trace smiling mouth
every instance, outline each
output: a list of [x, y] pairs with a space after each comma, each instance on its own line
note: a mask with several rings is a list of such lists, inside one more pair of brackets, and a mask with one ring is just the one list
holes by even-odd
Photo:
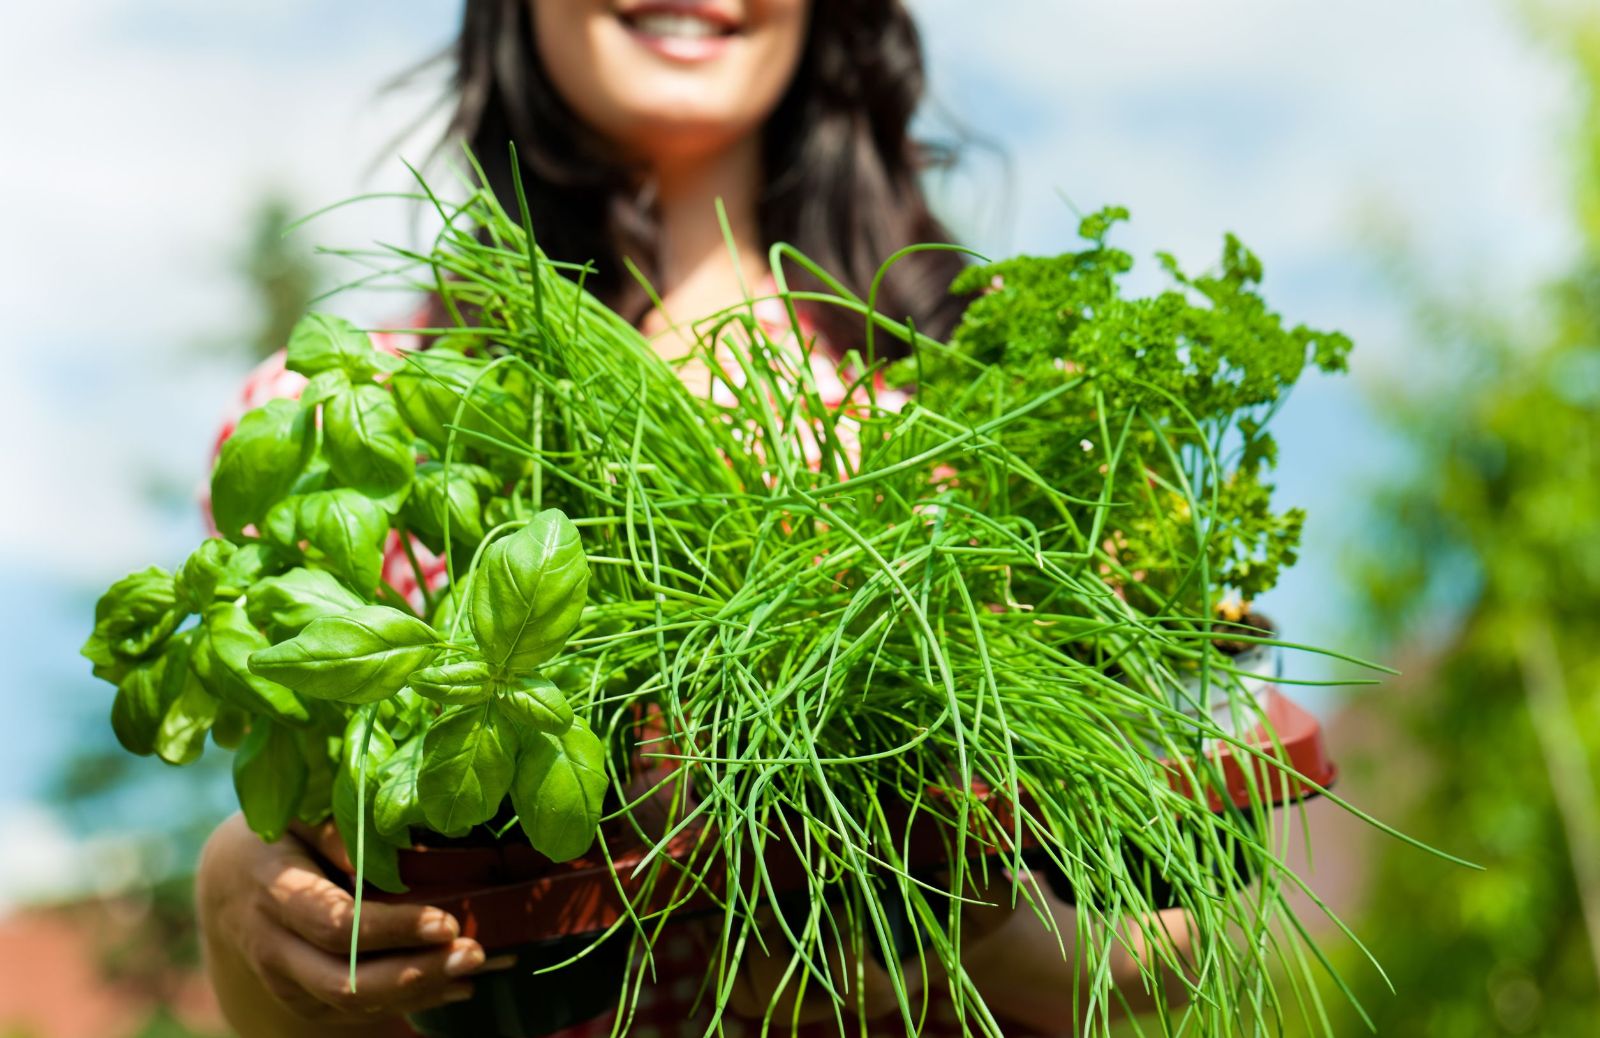
[[737, 32], [737, 27], [723, 19], [691, 10], [644, 7], [621, 13], [619, 17], [625, 26], [639, 35], [659, 40], [703, 41], [731, 37]]

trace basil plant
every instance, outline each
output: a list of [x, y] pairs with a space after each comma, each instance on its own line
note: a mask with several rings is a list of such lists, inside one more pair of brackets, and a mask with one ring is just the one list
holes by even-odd
[[[289, 345], [287, 366], [310, 380], [299, 400], [277, 399], [246, 414], [222, 447], [211, 481], [211, 508], [220, 536], [205, 540], [173, 573], [152, 566], [116, 582], [99, 601], [83, 653], [117, 690], [110, 715], [115, 734], [126, 750], [182, 766], [199, 758], [207, 738], [234, 751], [233, 778], [244, 817], [262, 839], [277, 840], [295, 818], [313, 824], [333, 816], [356, 861], [356, 833], [365, 831], [364, 878], [385, 890], [403, 891], [396, 852], [412, 844], [419, 829], [458, 838], [500, 816], [507, 799], [531, 845], [556, 861], [576, 857], [592, 845], [607, 784], [604, 745], [549, 675], [584, 613], [590, 570], [576, 525], [558, 509], [534, 510], [515, 491], [523, 462], [513, 454], [464, 448], [456, 433], [477, 431], [476, 445], [526, 425], [529, 404], [490, 361], [442, 343], [403, 359], [375, 350], [367, 336], [342, 319], [313, 313], [298, 325]], [[421, 608], [384, 581], [385, 550], [399, 544], [416, 570]], [[449, 558], [452, 583], [434, 591], [413, 542]]]

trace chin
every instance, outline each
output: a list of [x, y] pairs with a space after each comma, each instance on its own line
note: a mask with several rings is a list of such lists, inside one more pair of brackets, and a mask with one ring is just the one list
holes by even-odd
[[626, 93], [611, 97], [607, 106], [613, 115], [602, 129], [627, 151], [651, 157], [676, 157], [723, 148], [757, 130], [767, 114], [766, 107], [745, 105], [738, 89], [729, 87], [725, 77], [672, 73], [640, 76], [629, 83]]
[[715, 153], [729, 147], [744, 138], [753, 129], [743, 123], [690, 112], [657, 110], [647, 114], [641, 114], [628, 135], [628, 149], [651, 161], [691, 158]]

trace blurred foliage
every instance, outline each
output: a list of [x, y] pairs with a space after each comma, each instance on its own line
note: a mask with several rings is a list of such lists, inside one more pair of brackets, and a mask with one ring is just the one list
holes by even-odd
[[311, 255], [300, 239], [288, 233], [295, 216], [293, 205], [282, 195], [270, 194], [256, 206], [248, 237], [238, 260], [238, 270], [254, 301], [254, 329], [248, 342], [252, 356], [260, 360], [284, 347], [294, 324], [309, 308], [318, 291], [319, 279]]
[[[137, 861], [106, 899], [89, 898], [56, 907], [66, 915], [84, 914], [100, 922], [88, 928], [100, 934], [90, 949], [104, 982], [139, 994], [143, 1003], [156, 1007], [137, 1032], [143, 1038], [186, 1038], [194, 1033], [165, 1007], [201, 964], [193, 903], [193, 869], [201, 847], [217, 821], [232, 810], [231, 768], [227, 755], [210, 751], [197, 764], [204, 774], [197, 776], [192, 768], [182, 774], [152, 760], [132, 757], [118, 747], [102, 714], [50, 778], [45, 792], [56, 811], [78, 833], [120, 832], [131, 842], [122, 849]], [[286, 236], [295, 210], [284, 197], [269, 194], [258, 205], [244, 235], [236, 245], [233, 264], [251, 308], [238, 325], [249, 337], [231, 336], [255, 361], [283, 347], [296, 320], [307, 310], [319, 282], [309, 252]], [[186, 484], [171, 495], [185, 507], [192, 507], [192, 488]]]
[[[288, 234], [297, 208], [284, 196], [271, 191], [258, 202], [244, 234], [236, 244], [234, 265], [241, 287], [252, 302], [252, 313], [238, 324], [254, 328], [245, 344], [252, 359], [261, 359], [283, 348], [295, 323], [305, 313], [318, 290], [319, 279], [310, 253]], [[61, 765], [49, 784], [50, 799], [86, 831], [98, 829], [107, 815], [120, 810], [129, 791], [140, 788], [141, 778], [151, 773], [150, 762], [129, 756], [111, 738], [109, 725], [101, 724]], [[178, 815], [164, 838], [179, 840], [178, 853], [189, 862], [216, 817], [217, 804], [210, 798], [189, 801], [191, 818]], [[214, 755], [207, 763], [218, 773], [206, 786], [228, 781], [229, 761]], [[188, 507], [192, 507], [192, 488], [186, 484], [175, 495]], [[184, 777], [185, 788], [196, 783], [192, 775]], [[140, 818], [155, 817], [147, 811]]]
[[[1395, 742], [1422, 757], [1420, 786], [1407, 792], [1399, 828], [1485, 867], [1469, 872], [1392, 842], [1378, 848], [1360, 932], [1390, 978], [1395, 995], [1369, 967], [1348, 970], [1380, 1036], [1476, 1036], [1491, 1035], [1591, 1036], [1600, 1033], [1600, 741], [1600, 7], [1588, 3], [1531, 8], [1547, 44], [1570, 61], [1576, 106], [1574, 224], [1581, 240], [1568, 274], [1546, 289], [1535, 320], [1514, 320], [1485, 310], [1486, 303], [1423, 303], [1435, 344], [1413, 358], [1425, 386], [1382, 403], [1412, 451], [1415, 468], [1378, 497], [1370, 555], [1361, 569], [1369, 621], [1395, 644], [1426, 645], [1424, 675], [1365, 704], [1396, 730]], [[1338, 1033], [1363, 1034], [1365, 1026], [1351, 1012]]]
[[210, 1038], [213, 1032], [195, 1030], [164, 1008], [157, 1008], [136, 1033], [135, 1038]]

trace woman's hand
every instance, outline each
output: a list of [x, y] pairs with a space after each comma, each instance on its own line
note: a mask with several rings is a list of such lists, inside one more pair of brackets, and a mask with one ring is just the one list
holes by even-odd
[[348, 960], [354, 906], [352, 897], [327, 877], [311, 850], [336, 863], [348, 860], [331, 823], [315, 830], [300, 827], [274, 844], [263, 843], [236, 814], [218, 827], [203, 850], [197, 880], [197, 902], [208, 970], [226, 1018], [242, 1037], [405, 1034], [398, 1016], [471, 996], [471, 974], [512, 965], [510, 956], [486, 961], [483, 949], [473, 940], [460, 937], [457, 920], [436, 907], [363, 902], [355, 991], [350, 990]]
[[[795, 1002], [798, 984], [795, 976], [787, 976], [793, 950], [767, 910], [762, 910], [762, 933], [768, 950], [764, 951], [752, 942], [745, 953], [728, 1005], [735, 1014], [750, 1019], [760, 1019], [771, 1010], [775, 1024], [833, 1022], [836, 1012], [833, 997], [814, 979], [807, 983], [797, 1011]], [[890, 972], [871, 957], [861, 960], [851, 948], [838, 948], [827, 956], [831, 984], [845, 996], [841, 1010], [847, 1020], [859, 1015], [870, 1021], [898, 1014], [901, 1005]], [[1012, 911], [1005, 907], [968, 904], [962, 908], [962, 936], [968, 947], [984, 940], [1008, 922]], [[932, 973], [927, 977], [913, 956], [902, 964], [901, 977], [908, 1002], [916, 1007], [926, 984], [943, 985], [945, 977], [929, 947], [925, 952]], [[936, 886], [948, 886], [949, 878], [941, 873], [933, 879]]]
[[[989, 909], [1004, 921], [977, 940], [963, 943], [963, 967], [993, 1013], [1031, 1033], [1066, 1038], [1087, 1032], [1085, 997], [1090, 985], [1083, 956], [1073, 941], [1077, 930], [1077, 909], [1061, 901], [1042, 883], [1036, 891], [1055, 922], [1053, 934], [1028, 907]], [[1159, 1002], [1172, 1005], [1186, 1001], [1192, 972], [1192, 924], [1186, 911], [1169, 908], [1123, 924], [1121, 938], [1111, 946], [1107, 965], [1111, 984], [1117, 991], [1108, 1004], [1111, 1017], [1147, 1012]], [[1146, 937], [1146, 928], [1164, 930], [1182, 971], [1170, 969]], [[1064, 958], [1057, 933], [1065, 942], [1067, 954]]]
[[[770, 1013], [775, 1034], [784, 1034], [788, 1024], [803, 1025], [832, 1021], [838, 1011], [848, 1020], [860, 1016], [873, 1021], [897, 1011], [899, 1004], [889, 972], [870, 958], [861, 961], [851, 949], [835, 949], [826, 956], [831, 983], [843, 996], [843, 1006], [837, 1009], [832, 996], [813, 978], [802, 978], [802, 968], [791, 973], [792, 948], [766, 909], [762, 909], [762, 929], [767, 949], [761, 949], [753, 939], [745, 954], [729, 996], [729, 1011], [748, 1020], [761, 1020]], [[904, 977], [908, 997], [915, 1000], [921, 989], [921, 978], [909, 970]], [[710, 941], [706, 942], [708, 960], [710, 956]]]
[[[986, 884], [974, 877], [961, 917], [964, 972], [996, 1017], [1029, 1033], [1067, 1038], [1084, 1033], [1084, 996], [1089, 986], [1083, 958], [1075, 947], [1076, 909], [1058, 899], [1042, 882], [1033, 889], [1055, 921], [1053, 933], [1027, 905], [1011, 903], [1010, 881], [993, 874]], [[1110, 952], [1109, 975], [1119, 994], [1110, 1000], [1111, 1016], [1148, 1011], [1159, 1001], [1171, 1005], [1186, 999], [1192, 935], [1186, 912], [1173, 909], [1155, 913], [1141, 925], [1130, 920]], [[805, 1024], [835, 1019], [833, 999], [813, 981], [796, 1009], [794, 977], [787, 977], [791, 949], [769, 920], [763, 928], [772, 955], [748, 947], [728, 1007], [739, 1016], [759, 1020], [773, 1004], [773, 1021]], [[857, 962], [854, 954], [834, 954], [829, 957], [833, 985], [848, 992], [843, 1009], [847, 1020], [859, 1011], [869, 1020], [896, 1013], [899, 1003], [888, 972], [873, 961]], [[924, 988], [939, 990], [950, 982], [930, 951], [926, 977], [913, 958], [904, 963], [903, 974], [908, 996], [915, 1006]], [[1168, 969], [1145, 936], [1144, 926], [1163, 928], [1185, 972]]]

